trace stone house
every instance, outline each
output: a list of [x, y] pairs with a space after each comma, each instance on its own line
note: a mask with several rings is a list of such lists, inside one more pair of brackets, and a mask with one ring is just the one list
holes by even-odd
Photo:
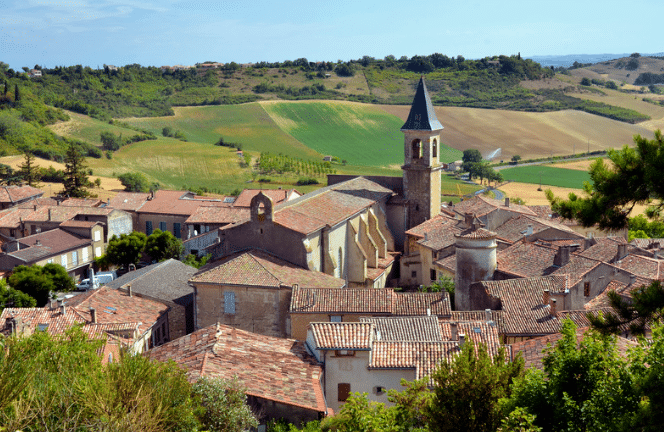
[[125, 274], [107, 284], [107, 288], [127, 290], [130, 286], [134, 296], [160, 302], [169, 306], [168, 319], [169, 336], [172, 340], [194, 331], [194, 290], [188, 281], [198, 270], [177, 260], [169, 259]]
[[196, 328], [202, 328], [218, 322], [252, 332], [277, 337], [292, 337], [289, 313], [292, 291], [298, 287], [338, 289], [347, 286], [344, 280], [324, 273], [312, 271], [279, 258], [261, 250], [251, 249], [229, 255], [222, 259], [203, 267], [190, 281], [194, 288], [195, 305], [194, 310]]
[[303, 342], [261, 335], [217, 323], [209, 325], [183, 337], [153, 349], [147, 354], [151, 359], [159, 361], [174, 361], [186, 370], [187, 377], [191, 383], [202, 377], [229, 379], [235, 378], [246, 388], [247, 402], [255, 412], [260, 413], [259, 421], [263, 426], [270, 420], [284, 419], [289, 422], [296, 424], [319, 419], [328, 413], [322, 382], [323, 375], [320, 363], [308, 353]]

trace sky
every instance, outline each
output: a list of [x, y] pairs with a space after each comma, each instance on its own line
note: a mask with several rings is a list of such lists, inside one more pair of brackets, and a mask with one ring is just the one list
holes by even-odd
[[373, 57], [427, 55], [438, 52], [450, 56], [460, 55], [472, 59], [495, 55], [521, 53], [522, 57], [546, 55], [622, 53], [659, 53], [664, 51], [664, 44], [659, 21], [664, 14], [664, 4], [661, 0], [605, 1], [588, 0], [526, 1], [506, 0], [422, 1], [331, 0], [327, 1], [259, 0], [175, 1], [171, 0], [0, 0], [0, 60], [15, 69], [38, 64], [48, 68], [81, 64], [95, 68], [105, 64], [119, 66], [136, 63], [146, 66], [191, 65], [208, 61], [245, 63], [260, 61], [282, 61], [305, 57], [310, 61], [329, 61], [357, 59], [365, 55]]

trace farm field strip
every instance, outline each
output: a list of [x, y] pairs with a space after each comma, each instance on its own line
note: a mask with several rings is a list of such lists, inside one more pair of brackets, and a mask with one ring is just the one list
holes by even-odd
[[538, 184], [561, 187], [570, 188], [581, 189], [585, 181], [590, 181], [590, 175], [586, 172], [580, 170], [560, 168], [540, 165], [533, 165], [531, 166], [524, 166], [504, 169], [500, 171], [504, 179], [521, 183]]

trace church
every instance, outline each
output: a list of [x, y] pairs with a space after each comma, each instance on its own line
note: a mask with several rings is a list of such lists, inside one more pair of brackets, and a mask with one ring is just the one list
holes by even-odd
[[216, 322], [276, 336], [289, 335], [288, 324], [283, 318], [287, 313], [292, 288], [378, 288], [402, 286], [403, 270], [399, 268], [399, 257], [403, 252], [406, 231], [438, 215], [441, 207], [441, 164], [439, 160], [440, 134], [443, 128], [436, 116], [423, 78], [420, 78], [409, 115], [401, 130], [404, 134], [404, 152], [403, 177], [370, 176], [366, 177], [330, 175], [327, 187], [275, 205], [269, 196], [260, 192], [250, 201], [250, 215], [246, 220], [219, 229], [217, 242], [206, 249], [212, 256], [212, 262], [200, 270], [191, 281], [196, 291], [196, 327], [201, 328]]

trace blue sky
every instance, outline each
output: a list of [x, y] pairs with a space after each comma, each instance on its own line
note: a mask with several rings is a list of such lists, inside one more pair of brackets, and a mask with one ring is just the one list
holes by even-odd
[[664, 51], [660, 20], [664, 13], [664, 1], [540, 1], [483, 1], [378, 1], [372, 0], [282, 1], [222, 0], [217, 1], [127, 0], [0, 0], [0, 60], [16, 69], [37, 64], [48, 67], [81, 64], [94, 67], [110, 64], [120, 66], [133, 63], [158, 66], [212, 61], [229, 62], [280, 61], [305, 57], [311, 61], [356, 59], [368, 54], [373, 57], [426, 55], [437, 52], [451, 56], [462, 55], [467, 58], [479, 58], [489, 55], [521, 53], [524, 57], [542, 55], [621, 53], [654, 53]]

